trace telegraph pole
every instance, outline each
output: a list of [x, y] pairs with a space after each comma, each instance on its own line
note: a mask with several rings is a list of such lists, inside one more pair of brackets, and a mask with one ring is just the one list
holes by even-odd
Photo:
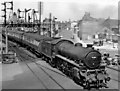
[[49, 16], [50, 28], [50, 37], [52, 37], [52, 23], [51, 25], [52, 18], [52, 14], [50, 12]]
[[118, 53], [120, 56], [120, 0], [118, 3], [118, 32], [119, 30], [118, 39]]
[[40, 23], [38, 30], [39, 28], [39, 36], [41, 32], [41, 12], [42, 2], [39, 2], [39, 7], [38, 5], [39, 9], [39, 25]]
[[35, 20], [35, 11], [36, 10], [32, 9], [32, 21], [33, 19], [32, 24], [32, 31], [34, 31], [34, 26], [35, 22], [34, 24]]

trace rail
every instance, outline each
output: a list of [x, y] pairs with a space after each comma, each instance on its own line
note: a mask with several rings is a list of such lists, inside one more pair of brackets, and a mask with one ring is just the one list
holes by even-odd
[[113, 70], [114, 70], [118, 72], [120, 72], [119, 66], [118, 69], [108, 66], [106, 67]]

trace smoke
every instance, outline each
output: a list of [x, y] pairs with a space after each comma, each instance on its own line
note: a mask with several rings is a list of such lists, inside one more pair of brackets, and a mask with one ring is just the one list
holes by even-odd
[[89, 4], [91, 5], [87, 5], [86, 10], [88, 10], [91, 14], [91, 16], [98, 18], [106, 18], [110, 17], [113, 18], [117, 18], [118, 12], [118, 7], [113, 5], [99, 6], [101, 5], [95, 4]]
[[78, 19], [79, 19], [83, 16], [85, 12], [90, 12], [91, 16], [97, 18], [106, 18], [110, 17], [113, 18], [117, 18], [118, 16], [118, 7], [114, 5], [101, 5], [93, 3], [94, 4], [88, 4], [74, 3], [70, 3], [69, 6], [69, 12], [71, 12], [71, 15], [77, 18]]
[[82, 19], [80, 18], [84, 15], [84, 11], [82, 7], [83, 7], [83, 5], [79, 3], [69, 3], [69, 9], [70, 15], [73, 17], [71, 18], [77, 20], [78, 19]]
[[101, 10], [101, 15], [102, 17], [105, 16], [107, 17], [108, 16], [115, 18], [119, 17], [118, 16], [118, 7], [117, 6], [109, 5], [111, 6], [107, 6]]

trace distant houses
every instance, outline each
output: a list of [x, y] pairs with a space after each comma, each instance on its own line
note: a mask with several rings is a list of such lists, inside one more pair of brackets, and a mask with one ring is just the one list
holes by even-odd
[[104, 32], [102, 33], [106, 34], [106, 40], [110, 40], [114, 42], [117, 42], [118, 41], [118, 37], [117, 34], [119, 34], [118, 24], [118, 20], [108, 18], [108, 19], [105, 20], [102, 24], [103, 28], [101, 32]]
[[90, 13], [86, 12], [82, 19], [82, 21], [81, 19], [78, 23], [79, 30], [79, 34], [78, 35], [81, 35], [80, 37], [80, 39], [82, 35], [82, 38], [82, 40], [87, 40], [96, 38], [95, 37], [95, 35], [99, 35], [98, 38], [100, 37], [102, 39], [115, 40], [119, 39], [116, 37], [116, 33], [117, 34], [119, 33], [118, 26], [118, 22], [117, 20], [108, 18], [109, 19], [98, 19], [91, 17]]

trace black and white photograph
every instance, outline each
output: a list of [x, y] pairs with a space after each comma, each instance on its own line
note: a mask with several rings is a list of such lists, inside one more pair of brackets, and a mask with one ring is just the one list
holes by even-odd
[[3, 91], [54, 91], [60, 90], [63, 91], [97, 91], [120, 91], [120, 0], [0, 0], [0, 90]]

